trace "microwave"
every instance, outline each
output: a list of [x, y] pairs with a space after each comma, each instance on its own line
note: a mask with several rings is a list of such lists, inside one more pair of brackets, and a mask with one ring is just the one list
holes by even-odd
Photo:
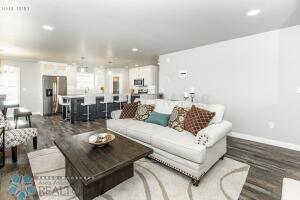
[[134, 86], [144, 86], [144, 79], [142, 78], [138, 79], [134, 79]]

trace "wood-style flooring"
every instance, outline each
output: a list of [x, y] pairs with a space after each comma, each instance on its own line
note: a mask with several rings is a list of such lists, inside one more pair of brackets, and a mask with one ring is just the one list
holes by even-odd
[[[252, 199], [267, 200], [272, 199], [279, 200], [281, 197], [282, 177], [289, 177], [295, 179], [300, 180], [300, 152], [285, 149], [240, 139], [228, 137], [228, 146], [227, 157], [249, 164], [251, 166], [249, 172], [247, 179], [240, 196], [240, 199]], [[34, 116], [32, 120], [33, 127], [37, 127], [39, 132], [38, 141], [38, 149], [48, 148], [54, 145], [53, 140], [89, 131], [105, 128], [105, 120], [99, 119], [92, 122], [79, 122], [75, 124], [71, 124], [62, 120], [60, 116], [52, 116], [48, 117]], [[33, 151], [32, 141], [28, 141], [27, 143], [18, 147], [18, 164], [13, 164], [11, 160], [11, 154], [10, 149], [6, 149], [6, 164], [4, 168], [0, 169], [0, 199], [6, 200], [15, 199], [7, 193], [7, 191], [11, 176], [15, 174], [28, 175], [32, 175], [27, 155], [28, 152]], [[34, 200], [39, 199], [37, 195], [28, 198]], [[26, 127], [26, 122], [27, 121], [23, 121], [25, 124], [22, 126]]]

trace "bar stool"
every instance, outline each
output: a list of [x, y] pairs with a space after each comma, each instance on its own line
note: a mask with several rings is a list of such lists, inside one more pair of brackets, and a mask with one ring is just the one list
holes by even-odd
[[90, 118], [90, 108], [89, 110], [90, 105], [95, 105], [96, 103], [96, 98], [95, 94], [90, 93], [86, 93], [84, 97], [84, 102], [80, 104], [82, 105], [80, 106], [86, 106], [87, 108], [87, 114], [83, 114], [86, 115], [87, 115], [87, 116], [86, 120], [89, 121], [93, 121]]
[[105, 111], [102, 112], [105, 112], [105, 116], [107, 120], [108, 112], [108, 105], [109, 103], [113, 103], [114, 102], [113, 95], [111, 94], [104, 94], [104, 100], [99, 102], [101, 103], [99, 104], [105, 104]]
[[66, 102], [64, 102], [64, 100], [63, 96], [59, 95], [58, 96], [58, 102], [60, 106], [61, 104], [62, 108], [62, 112], [64, 107], [66, 108], [65, 111], [66, 109], [65, 113], [66, 111], [66, 116], [64, 120], [64, 121], [71, 120], [71, 118], [70, 113], [71, 115], [70, 108], [71, 108], [69, 99], [68, 98]]
[[118, 100], [114, 101], [115, 103], [119, 103], [119, 108], [122, 109], [122, 103], [128, 102], [128, 95], [126, 94], [120, 94]]

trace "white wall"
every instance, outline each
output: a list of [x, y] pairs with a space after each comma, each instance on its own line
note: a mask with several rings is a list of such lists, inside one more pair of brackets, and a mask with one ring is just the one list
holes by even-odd
[[[184, 91], [189, 91], [190, 87], [195, 87], [196, 95], [197, 100], [207, 103], [220, 103], [226, 106], [225, 118], [233, 123], [234, 127], [234, 131], [251, 135], [300, 145], [300, 94], [296, 92], [296, 87], [300, 86], [300, 26], [292, 27], [270, 32], [250, 36], [205, 46], [160, 56], [160, 70], [159, 74], [160, 86], [160, 91], [165, 93], [166, 97], [175, 99], [182, 98]], [[188, 79], [178, 78], [178, 70], [188, 70]], [[274, 122], [274, 128], [269, 128], [269, 122]]]
[[19, 67], [20, 71], [20, 106], [29, 109], [34, 113], [42, 113], [42, 92], [41, 69], [40, 65], [36, 62], [15, 61], [13, 60], [3, 60], [1, 64], [6, 65], [17, 67]]

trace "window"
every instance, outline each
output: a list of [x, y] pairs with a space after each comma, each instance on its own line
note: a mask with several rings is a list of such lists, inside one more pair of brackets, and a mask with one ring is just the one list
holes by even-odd
[[77, 75], [77, 89], [84, 89], [88, 88], [90, 89], [94, 89], [95, 82], [94, 81], [94, 73], [88, 73], [78, 72]]
[[6, 100], [13, 101], [17, 101], [15, 102], [19, 103], [20, 87], [20, 77], [19, 68], [15, 67], [8, 66], [4, 66], [5, 70], [6, 68], [5, 72], [0, 73], [0, 94], [2, 94], [6, 95]]

